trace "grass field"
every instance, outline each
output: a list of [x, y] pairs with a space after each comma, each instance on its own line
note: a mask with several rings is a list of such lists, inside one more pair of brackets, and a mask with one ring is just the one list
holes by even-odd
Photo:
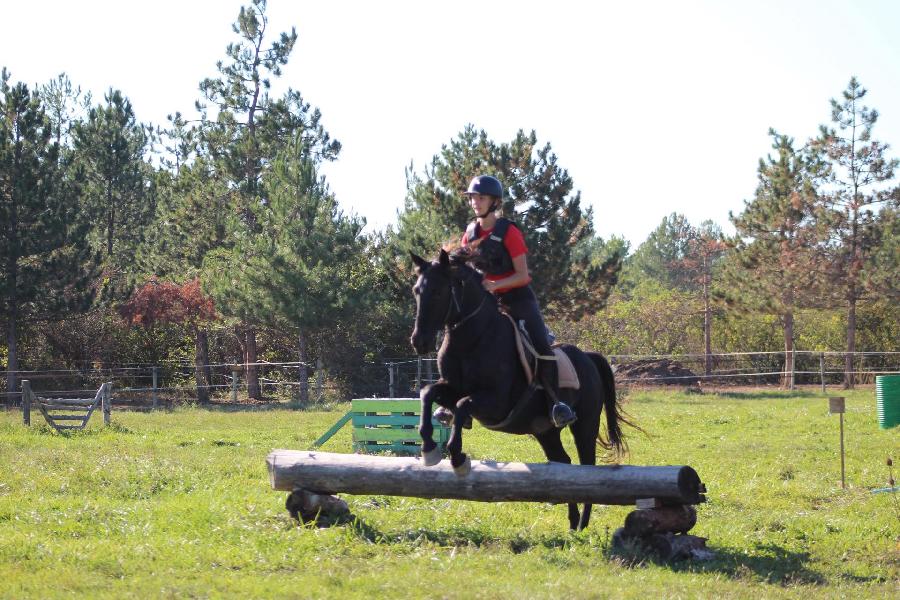
[[[371, 496], [346, 496], [357, 523], [326, 529], [296, 525], [284, 509], [285, 494], [269, 489], [264, 457], [274, 448], [305, 449], [347, 409], [322, 412], [279, 410], [238, 411], [187, 409], [154, 413], [112, 412], [113, 425], [103, 429], [96, 414], [89, 430], [64, 437], [50, 430], [38, 413], [26, 429], [18, 412], [0, 412], [0, 598], [156, 598], [160, 597], [319, 598], [543, 598], [898, 598], [900, 589], [900, 494], [871, 493], [888, 484], [887, 456], [900, 460], [900, 429], [878, 430], [872, 389], [846, 393], [847, 490], [840, 489], [838, 417], [827, 413], [827, 399], [805, 392], [752, 392], [692, 395], [668, 391], [631, 391], [626, 409], [653, 437], [631, 434], [629, 464], [689, 464], [697, 470], [710, 492], [693, 533], [708, 538], [715, 560], [666, 564], [611, 552], [609, 539], [630, 509], [626, 507], [597, 507], [588, 531], [569, 533], [564, 506], [517, 503], [484, 503]], [[540, 462], [544, 458], [533, 440], [489, 432], [476, 425], [464, 441], [473, 458]], [[348, 452], [352, 443], [345, 427], [322, 450]]]

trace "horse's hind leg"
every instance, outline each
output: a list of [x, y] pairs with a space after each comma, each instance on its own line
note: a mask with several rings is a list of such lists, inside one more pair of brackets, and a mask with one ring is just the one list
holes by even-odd
[[[554, 428], [540, 434], [535, 434], [536, 439], [540, 444], [548, 460], [552, 462], [571, 464], [571, 459], [564, 449], [560, 436], [560, 430]], [[568, 516], [570, 525], [570, 529], [575, 530], [580, 529], [580, 518], [577, 503], [568, 503]]]
[[[571, 428], [579, 458], [579, 463], [583, 465], [596, 465], [596, 442], [597, 430], [599, 427], [599, 414], [593, 418], [597, 423], [596, 427], [591, 425], [591, 419], [578, 420]], [[583, 530], [588, 526], [591, 514], [592, 504], [585, 504], [578, 525], [577, 530]]]

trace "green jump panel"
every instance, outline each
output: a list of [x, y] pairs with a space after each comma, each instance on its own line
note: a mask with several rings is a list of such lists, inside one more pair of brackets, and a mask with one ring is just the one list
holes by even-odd
[[[418, 399], [405, 398], [401, 399], [354, 399], [351, 403], [351, 410], [344, 415], [324, 434], [313, 443], [313, 448], [319, 447], [329, 439], [349, 421], [352, 425], [352, 442], [354, 451], [368, 453], [392, 452], [396, 454], [415, 455], [420, 452], [421, 444], [418, 428], [420, 420], [421, 404]], [[451, 430], [432, 418], [435, 442], [445, 451]]]
[[407, 427], [411, 429], [417, 429], [420, 421], [420, 416], [416, 415], [403, 415], [405, 414], [388, 415], [353, 414], [352, 419], [354, 427], [394, 427], [398, 428]]
[[351, 402], [351, 410], [355, 413], [412, 413], [416, 415], [420, 414], [421, 406], [420, 399], [404, 398], [402, 399], [353, 399]]
[[[421, 412], [421, 400], [411, 398], [393, 399], [354, 399], [351, 403], [352, 437], [354, 451], [368, 453], [392, 452], [396, 454], [415, 455], [420, 452], [421, 440], [418, 431]], [[451, 430], [432, 418], [435, 440], [441, 448], [445, 449]]]

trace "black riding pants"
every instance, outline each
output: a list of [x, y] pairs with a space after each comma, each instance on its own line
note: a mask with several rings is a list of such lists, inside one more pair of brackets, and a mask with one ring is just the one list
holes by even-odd
[[520, 320], [525, 322], [525, 326], [536, 350], [543, 355], [553, 355], [546, 326], [541, 314], [537, 299], [530, 285], [503, 292], [497, 295], [498, 300], [503, 308], [513, 317], [517, 324]]
[[[523, 321], [536, 351], [541, 355], [553, 356], [547, 328], [543, 320], [537, 299], [530, 285], [517, 288], [498, 294], [497, 298], [501, 305], [516, 322]], [[547, 386], [557, 387], [557, 370], [555, 361], [540, 360], [538, 364], [539, 376]]]

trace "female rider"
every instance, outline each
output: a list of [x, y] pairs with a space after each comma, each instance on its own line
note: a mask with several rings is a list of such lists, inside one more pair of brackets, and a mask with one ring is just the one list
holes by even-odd
[[[554, 357], [546, 326], [543, 321], [537, 299], [530, 285], [531, 279], [526, 261], [527, 249], [523, 235], [517, 226], [508, 220], [497, 216], [497, 211], [502, 207], [503, 186], [497, 178], [485, 174], [473, 178], [466, 192], [476, 219], [467, 229], [462, 238], [462, 246], [478, 245], [480, 258], [476, 266], [484, 275], [483, 286], [496, 296], [501, 306], [516, 322], [523, 321], [537, 354], [547, 357]], [[558, 400], [558, 373], [555, 358], [539, 360], [538, 377], [552, 402], [551, 420], [555, 426], [561, 428], [575, 421], [577, 417], [568, 405]]]

